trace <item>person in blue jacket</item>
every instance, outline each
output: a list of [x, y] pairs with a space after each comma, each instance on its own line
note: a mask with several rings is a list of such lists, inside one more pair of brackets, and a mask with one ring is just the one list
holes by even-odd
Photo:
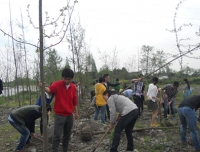
[[[52, 101], [54, 97], [54, 95], [53, 94], [49, 94], [45, 92], [46, 105], [47, 104], [49, 104], [49, 106]], [[40, 131], [42, 137], [43, 135], [43, 121], [41, 116], [40, 125]], [[36, 105], [41, 106], [42, 104], [41, 95], [36, 103]], [[48, 122], [48, 121], [51, 111], [49, 111], [47, 115], [47, 124]], [[50, 86], [52, 84], [51, 82]]]

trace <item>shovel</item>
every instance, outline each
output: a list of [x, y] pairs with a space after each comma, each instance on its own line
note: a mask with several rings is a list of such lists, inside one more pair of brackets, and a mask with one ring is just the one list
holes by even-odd
[[108, 133], [110, 130], [111, 129], [108, 129], [101, 138], [94, 148], [91, 152], [95, 152], [95, 151], [105, 137]]

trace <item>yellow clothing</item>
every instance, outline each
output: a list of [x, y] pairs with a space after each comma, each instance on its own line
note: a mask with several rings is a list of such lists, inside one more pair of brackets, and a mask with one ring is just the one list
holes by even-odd
[[106, 102], [104, 98], [103, 99], [103, 94], [106, 89], [106, 87], [101, 83], [97, 83], [95, 86], [95, 89], [96, 103], [97, 106], [102, 106], [106, 105]]

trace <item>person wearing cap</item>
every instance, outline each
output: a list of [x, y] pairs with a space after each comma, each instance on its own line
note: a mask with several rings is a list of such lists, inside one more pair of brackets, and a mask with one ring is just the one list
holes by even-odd
[[161, 90], [164, 94], [163, 95], [164, 113], [164, 118], [167, 119], [167, 115], [169, 107], [171, 109], [171, 113], [174, 117], [175, 116], [174, 105], [174, 101], [178, 92], [179, 83], [177, 82], [172, 83], [174, 84], [167, 84], [161, 88]]
[[132, 89], [128, 89], [126, 90], [125, 90], [120, 94], [124, 95], [124, 96], [129, 98], [130, 99], [131, 99], [133, 92], [133, 90]]
[[[25, 145], [29, 145], [32, 143], [30, 142], [31, 136], [34, 137], [35, 137], [35, 120], [41, 117], [42, 117], [42, 106], [34, 105], [28, 105], [30, 106], [25, 106], [12, 111], [9, 117], [8, 118], [9, 123], [19, 132], [20, 132], [21, 136], [19, 143], [16, 148], [15, 152], [23, 152], [23, 149]], [[47, 113], [51, 110], [51, 109], [50, 105], [46, 105]]]

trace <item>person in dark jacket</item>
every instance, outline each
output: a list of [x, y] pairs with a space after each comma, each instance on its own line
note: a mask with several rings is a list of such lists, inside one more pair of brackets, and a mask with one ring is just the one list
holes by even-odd
[[3, 83], [1, 79], [0, 80], [0, 96], [2, 93], [3, 87]]
[[[42, 115], [42, 107], [37, 105], [28, 105], [30, 106], [25, 106], [15, 110], [11, 112], [10, 116], [8, 118], [9, 123], [16, 129], [20, 132], [21, 136], [19, 143], [16, 148], [15, 152], [22, 152], [25, 145], [26, 144], [30, 144], [31, 135], [33, 137], [35, 137], [35, 120], [41, 117]], [[51, 108], [50, 105], [47, 105], [47, 112], [52, 109]]]
[[[110, 78], [109, 74], [104, 74], [104, 76], [103, 76], [105, 79], [106, 83], [105, 84], [106, 90], [109, 90], [110, 85], [112, 87], [120, 86], [119, 85], [123, 83], [121, 82], [120, 82], [113, 84], [109, 82]], [[108, 105], [106, 103], [106, 107], [107, 115], [108, 119], [110, 119], [110, 114]]]
[[[47, 104], [49, 104], [49, 106], [52, 101], [54, 97], [54, 94], [49, 94], [45, 92], [46, 105]], [[41, 116], [40, 123], [40, 131], [42, 137], [43, 135], [43, 121]], [[42, 104], [41, 95], [36, 103], [36, 105], [41, 106]], [[50, 110], [47, 114], [47, 125], [48, 123], [49, 117], [51, 113], [51, 112]]]
[[197, 126], [197, 122], [196, 111], [199, 107], [200, 109], [200, 95], [196, 96], [193, 96], [189, 98], [187, 98], [181, 102], [178, 108], [178, 112], [179, 118], [181, 122], [180, 131], [180, 138], [182, 143], [185, 144], [187, 143], [187, 137], [186, 139], [187, 130], [187, 126], [189, 127], [190, 131], [190, 135], [192, 142], [193, 145], [195, 149], [195, 152], [200, 152], [200, 143], [198, 135]]
[[171, 113], [174, 118], [175, 116], [175, 111], [174, 104], [176, 96], [177, 96], [179, 84], [178, 82], [174, 82], [173, 84], [167, 84], [160, 89], [164, 92], [163, 95], [163, 101], [162, 101], [164, 104], [164, 117], [166, 121], [167, 119], [167, 114], [169, 111], [169, 109], [171, 109]]

